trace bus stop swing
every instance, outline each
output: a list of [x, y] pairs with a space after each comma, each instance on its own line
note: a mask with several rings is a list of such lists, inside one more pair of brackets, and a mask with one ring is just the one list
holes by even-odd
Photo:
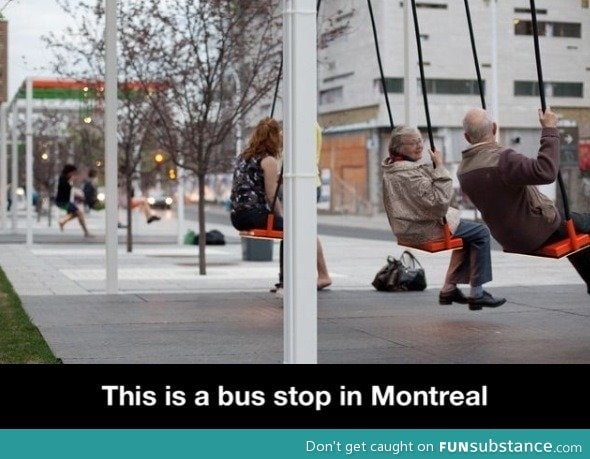
[[[404, 246], [433, 253], [443, 251], [463, 248], [463, 242], [461, 238], [452, 236], [446, 217], [442, 217], [442, 238], [417, 244], [398, 240], [398, 245]], [[421, 45], [419, 26], [417, 18], [415, 1], [412, 0], [412, 8], [416, 38], [423, 97], [429, 138], [431, 150], [434, 151], [434, 145], [428, 102]], [[372, 7], [371, 0], [367, 0], [371, 21], [376, 53], [380, 74], [382, 89], [385, 99], [391, 131], [395, 128], [391, 111], [383, 68], [379, 49], [378, 40]]]

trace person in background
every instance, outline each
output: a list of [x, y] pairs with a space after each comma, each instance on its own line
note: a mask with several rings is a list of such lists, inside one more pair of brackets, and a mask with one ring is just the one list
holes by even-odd
[[[560, 138], [557, 126], [558, 116], [549, 108], [537, 111], [541, 129], [540, 147], [535, 158], [529, 158], [496, 142], [497, 125], [485, 110], [473, 107], [466, 114], [463, 121], [464, 135], [470, 147], [463, 151], [458, 176], [462, 189], [481, 213], [493, 236], [506, 251], [530, 254], [545, 245], [567, 237], [564, 220], [551, 199], [539, 192], [535, 185], [548, 184], [555, 181], [559, 170], [560, 148]], [[567, 257], [585, 283], [590, 295], [590, 247]], [[590, 214], [572, 212], [571, 217], [577, 232], [590, 234]]]
[[[317, 244], [317, 262], [318, 278], [317, 282], [318, 290], [324, 289], [332, 284], [332, 280], [329, 274], [321, 243], [318, 237]], [[322, 145], [322, 130], [320, 125], [316, 121], [316, 162], [317, 166], [316, 187], [316, 202], [320, 203], [321, 195], [321, 179], [320, 164]]]
[[[161, 217], [155, 214], [152, 210], [146, 198], [142, 196], [137, 197], [133, 195], [133, 190], [130, 201], [130, 209], [139, 209], [145, 217], [148, 224], [161, 220]], [[121, 173], [119, 177], [118, 202], [120, 208], [127, 209], [128, 204], [127, 193], [125, 183], [126, 178]], [[124, 225], [119, 224], [118, 228], [124, 228]]]
[[[384, 205], [392, 230], [398, 239], [417, 244], [443, 238], [443, 218], [445, 217], [453, 235], [462, 238], [464, 248], [453, 250], [443, 286], [439, 294], [439, 304], [448, 305], [453, 303], [468, 304], [469, 310], [479, 310], [485, 307], [497, 307], [505, 303], [506, 299], [494, 297], [483, 289], [483, 284], [492, 280], [492, 271], [489, 230], [484, 225], [461, 219], [459, 211], [449, 206], [453, 191], [451, 175], [444, 167], [442, 153], [437, 150], [429, 154], [434, 165], [420, 163], [423, 151], [423, 141], [419, 131], [411, 127], [399, 126], [392, 133], [389, 144], [389, 156], [382, 162]], [[470, 284], [470, 292], [467, 298], [457, 286], [459, 284]]]
[[88, 231], [85, 219], [83, 213], [73, 201], [72, 191], [73, 181], [77, 171], [77, 167], [71, 164], [66, 164], [63, 168], [58, 181], [58, 187], [55, 202], [58, 207], [66, 211], [66, 215], [59, 220], [59, 226], [61, 231], [63, 231], [65, 226], [68, 222], [77, 218], [83, 230], [85, 237], [93, 237], [91, 233]]
[[84, 196], [84, 200], [85, 206], [87, 210], [101, 210], [104, 208], [98, 199], [97, 194], [96, 179], [97, 175], [97, 171], [94, 169], [89, 169], [88, 171], [87, 178], [84, 182], [82, 189]]
[[11, 210], [12, 202], [11, 183], [8, 183], [7, 186], [7, 211], [9, 211]]

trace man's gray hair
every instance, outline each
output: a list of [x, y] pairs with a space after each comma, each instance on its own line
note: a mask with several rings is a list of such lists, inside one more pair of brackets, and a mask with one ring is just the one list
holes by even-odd
[[472, 144], [483, 142], [491, 133], [493, 136], [493, 120], [487, 111], [477, 108], [479, 109], [471, 109], [466, 115], [463, 120], [463, 128], [469, 139]]
[[420, 131], [415, 128], [403, 125], [400, 125], [393, 130], [390, 139], [388, 149], [389, 155], [392, 157], [401, 152], [401, 148], [403, 144], [403, 137], [409, 135], [413, 135], [417, 134], [420, 135]]

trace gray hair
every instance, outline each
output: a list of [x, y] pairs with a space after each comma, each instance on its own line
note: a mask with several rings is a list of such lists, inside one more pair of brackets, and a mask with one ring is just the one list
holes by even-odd
[[392, 157], [401, 152], [401, 148], [403, 143], [403, 137], [409, 135], [414, 135], [416, 134], [421, 135], [418, 129], [403, 125], [400, 125], [393, 130], [390, 139], [388, 149], [389, 155]]
[[491, 135], [493, 135], [493, 120], [487, 111], [479, 108], [473, 108], [467, 112], [463, 120], [463, 128], [465, 133], [469, 138], [470, 142], [474, 144], [484, 141]]

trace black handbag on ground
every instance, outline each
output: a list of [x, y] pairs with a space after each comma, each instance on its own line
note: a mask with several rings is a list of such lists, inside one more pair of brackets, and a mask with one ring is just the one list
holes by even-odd
[[[206, 231], [206, 238], [205, 236], [206, 245], [224, 245], [226, 244], [224, 236], [219, 230]], [[199, 245], [199, 234], [196, 234], [194, 237], [193, 245]]]
[[387, 263], [376, 275], [372, 284], [378, 291], [421, 291], [425, 289], [427, 285], [425, 273], [424, 269], [414, 255], [408, 251], [404, 251], [398, 260], [392, 256], [387, 256]]

